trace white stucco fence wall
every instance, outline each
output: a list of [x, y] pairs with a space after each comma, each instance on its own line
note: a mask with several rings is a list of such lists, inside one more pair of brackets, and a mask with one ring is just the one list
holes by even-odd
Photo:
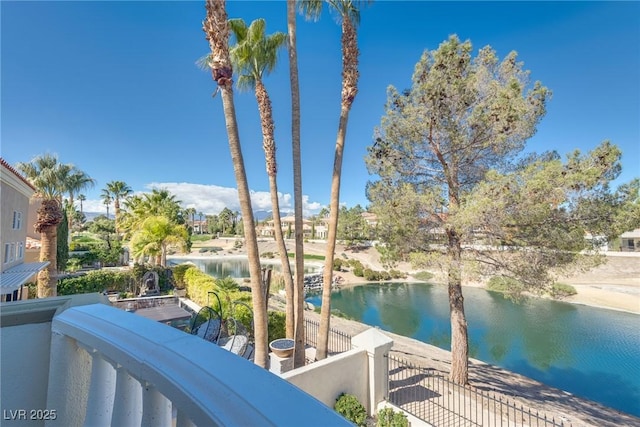
[[386, 357], [393, 343], [391, 339], [377, 330], [372, 328], [352, 337], [352, 345], [354, 349], [288, 372], [282, 375], [283, 378], [315, 397], [326, 405], [333, 408], [337, 399], [341, 393], [352, 394], [363, 404], [369, 415], [375, 415], [378, 405], [388, 393], [388, 365]]
[[283, 378], [316, 398], [329, 407], [333, 408], [340, 393], [352, 394], [363, 404], [368, 401], [368, 371], [367, 352], [362, 349], [354, 349], [288, 372], [283, 374]]

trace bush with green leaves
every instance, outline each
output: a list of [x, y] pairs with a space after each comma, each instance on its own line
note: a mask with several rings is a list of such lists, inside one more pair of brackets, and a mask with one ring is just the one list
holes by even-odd
[[376, 427], [408, 427], [409, 425], [408, 419], [404, 413], [394, 411], [393, 408], [384, 408], [377, 412], [377, 416]]
[[190, 265], [188, 269], [184, 273], [184, 282], [187, 293], [187, 296], [197, 304], [203, 306], [207, 304], [207, 300], [208, 292], [216, 291], [215, 280], [213, 277], [208, 275], [200, 270], [195, 266]]
[[377, 281], [381, 279], [381, 277], [380, 272], [372, 270], [373, 269], [367, 268], [363, 270], [363, 276], [366, 280], [371, 281]]
[[270, 342], [276, 339], [285, 338], [286, 336], [286, 317], [285, 313], [277, 311], [268, 311], [268, 341]]
[[523, 284], [517, 280], [509, 277], [501, 276], [493, 276], [489, 281], [487, 285], [487, 289], [492, 291], [505, 293], [510, 294], [516, 294], [520, 293], [526, 289]]
[[68, 295], [88, 293], [110, 291], [120, 292], [131, 291], [135, 284], [135, 280], [132, 273], [128, 271], [95, 270], [91, 271], [84, 275], [77, 277], [61, 279], [58, 283], [57, 291], [58, 295]]
[[340, 258], [335, 258], [333, 264], [333, 270], [336, 271], [342, 271], [342, 268], [347, 264]]
[[191, 267], [194, 267], [190, 264], [186, 263], [184, 264], [180, 264], [172, 268], [175, 284], [177, 288], [184, 288], [185, 286], [184, 276], [186, 271]]
[[337, 399], [334, 407], [335, 411], [342, 415], [345, 418], [358, 426], [365, 426], [367, 415], [365, 407], [362, 405], [354, 395], [342, 393]]
[[397, 279], [406, 278], [406, 274], [400, 271], [395, 269], [391, 269], [389, 272], [390, 275], [392, 279]]
[[353, 268], [353, 274], [357, 277], [364, 277], [364, 270], [362, 267], [358, 266]]
[[577, 294], [577, 290], [572, 286], [568, 284], [557, 282], [552, 285], [550, 295], [554, 298], [560, 299]]
[[351, 259], [347, 262], [350, 267], [355, 268], [364, 269], [364, 267], [360, 260], [355, 259]]
[[413, 275], [414, 278], [421, 281], [428, 281], [432, 279], [433, 279], [434, 275], [431, 273], [427, 271], [421, 271], [414, 274]]

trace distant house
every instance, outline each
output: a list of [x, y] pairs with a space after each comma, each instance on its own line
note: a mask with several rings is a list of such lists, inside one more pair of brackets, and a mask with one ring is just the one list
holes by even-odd
[[621, 251], [640, 251], [640, 229], [634, 229], [636, 230], [625, 232], [620, 236], [621, 244]]
[[[273, 219], [269, 219], [264, 221], [256, 227], [258, 235], [264, 237], [271, 237], [275, 236], [275, 223]], [[295, 231], [295, 220], [294, 216], [281, 217], [281, 228], [285, 238], [292, 238]], [[312, 229], [311, 222], [307, 220], [303, 220], [303, 232], [304, 238], [310, 238]]]
[[2, 301], [14, 301], [28, 298], [28, 292], [24, 285], [30, 281], [35, 281], [34, 276], [42, 269], [47, 266], [49, 262], [25, 262], [27, 250], [27, 230], [33, 227], [35, 217], [29, 217], [30, 198], [35, 192], [35, 188], [20, 174], [4, 160], [0, 158], [1, 171], [0, 176], [1, 185], [0, 190], [0, 226], [1, 230], [0, 237], [0, 296]]

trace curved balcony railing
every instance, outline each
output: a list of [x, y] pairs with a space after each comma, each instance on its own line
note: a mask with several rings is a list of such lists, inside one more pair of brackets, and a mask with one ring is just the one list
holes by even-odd
[[214, 426], [237, 425], [249, 426], [290, 425], [350, 425], [345, 420], [328, 407], [291, 384], [261, 368], [206, 341], [167, 326], [103, 304], [95, 304], [67, 309], [53, 319], [47, 407], [56, 410], [55, 420], [50, 420], [44, 425], [77, 426]]

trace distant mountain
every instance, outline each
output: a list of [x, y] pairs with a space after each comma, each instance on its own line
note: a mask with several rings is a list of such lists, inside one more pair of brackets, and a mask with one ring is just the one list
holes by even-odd
[[[254, 219], [258, 221], [262, 221], [268, 218], [272, 218], [272, 211], [263, 210], [254, 211]], [[105, 213], [97, 212], [86, 212], [85, 210], [84, 214], [87, 222], [91, 221], [98, 216], [105, 215]], [[290, 212], [281, 212], [282, 217], [293, 214]], [[109, 218], [114, 219], [114, 216], [110, 211]]]
[[[272, 211], [260, 210], [258, 211], [254, 211], [254, 219], [258, 221], [262, 221], [268, 218], [272, 218]], [[287, 216], [289, 215], [293, 215], [293, 212], [284, 212], [280, 212], [281, 217]]]
[[[96, 217], [100, 216], [104, 216], [107, 214], [100, 212], [89, 212], [85, 211], [84, 214], [87, 222], [93, 221]], [[110, 213], [109, 216], [109, 218], [114, 219], [114, 215]]]

